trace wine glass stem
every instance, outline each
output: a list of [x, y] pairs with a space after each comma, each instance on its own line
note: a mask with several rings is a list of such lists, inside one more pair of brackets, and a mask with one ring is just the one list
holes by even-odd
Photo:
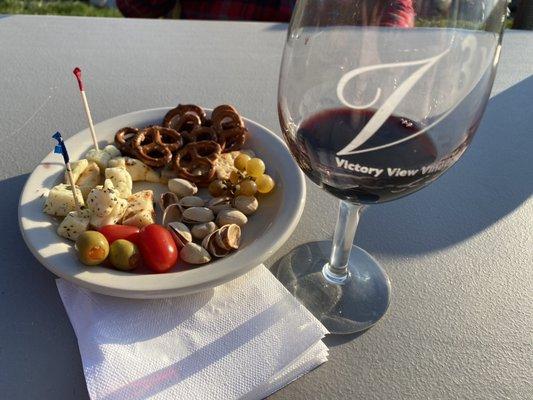
[[347, 266], [353, 244], [353, 242], [363, 206], [356, 204], [349, 203], [345, 201], [341, 201], [339, 207], [338, 217], [334, 234], [331, 253], [329, 262], [325, 264], [322, 271], [325, 278], [328, 282], [335, 284], [342, 284], [349, 277], [348, 266]]

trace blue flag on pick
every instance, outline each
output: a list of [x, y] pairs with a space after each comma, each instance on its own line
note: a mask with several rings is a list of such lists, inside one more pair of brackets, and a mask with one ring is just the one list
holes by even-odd
[[58, 154], [62, 154], [65, 164], [69, 163], [69, 156], [65, 145], [62, 137], [59, 131], [52, 136], [58, 143], [55, 147], [54, 149], [54, 153]]

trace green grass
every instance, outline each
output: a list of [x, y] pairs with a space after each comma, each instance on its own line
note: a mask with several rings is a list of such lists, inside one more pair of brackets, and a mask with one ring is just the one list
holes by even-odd
[[111, 17], [121, 17], [120, 13], [117, 9], [99, 8], [93, 6], [86, 2], [65, 0], [46, 1], [28, 0], [0, 0], [0, 14], [22, 14], [45, 15], [57, 15], [80, 16]]

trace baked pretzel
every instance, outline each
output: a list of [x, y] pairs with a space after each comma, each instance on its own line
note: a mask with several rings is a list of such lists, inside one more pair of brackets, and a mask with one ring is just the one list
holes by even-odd
[[217, 133], [218, 138], [218, 142], [222, 148], [224, 152], [229, 152], [239, 150], [245, 142], [247, 137], [248, 132], [246, 128], [242, 127], [235, 127], [237, 128], [226, 129], [222, 130]]
[[224, 106], [219, 106], [213, 110], [212, 117], [211, 119], [213, 127], [217, 133], [223, 130], [236, 128], [240, 128], [244, 127], [244, 123], [242, 119], [235, 109], [231, 106], [227, 105], [222, 105]]
[[138, 132], [133, 141], [133, 147], [136, 153], [136, 157], [148, 165], [154, 167], [162, 167], [171, 162], [174, 150], [175, 152], [183, 146], [183, 140], [180, 133], [172, 129], [156, 126], [150, 126]]
[[[201, 125], [206, 119], [206, 115], [204, 111], [201, 107], [192, 104], [184, 105], [181, 104], [167, 112], [163, 120], [163, 126], [166, 127], [173, 128], [181, 132], [181, 130], [176, 128], [178, 125], [182, 125], [186, 122], [180, 120], [186, 115], [191, 115], [197, 117], [198, 122], [197, 125]], [[192, 122], [189, 118], [185, 120], [190, 124]]]
[[173, 167], [180, 177], [195, 183], [200, 186], [205, 186], [215, 178], [215, 162], [220, 155], [222, 150], [219, 144], [214, 141], [199, 141], [190, 143], [177, 152], [173, 161]]
[[218, 142], [218, 136], [212, 128], [208, 127], [198, 127], [190, 132], [183, 132], [182, 135], [187, 143], [203, 141], [213, 141]]
[[191, 113], [187, 113], [182, 115], [181, 116], [177, 115], [168, 122], [168, 127], [182, 133], [186, 132], [190, 132], [196, 128], [200, 127], [202, 122], [199, 116]]
[[135, 151], [133, 147], [133, 140], [139, 131], [137, 128], [125, 127], [116, 132], [115, 137], [115, 144], [118, 149], [125, 155], [133, 156], [135, 155]]
[[211, 115], [212, 118], [217, 114], [222, 111], [231, 111], [237, 114], [238, 114], [237, 110], [232, 106], [230, 105], [224, 104], [226, 105], [220, 105], [214, 108]]

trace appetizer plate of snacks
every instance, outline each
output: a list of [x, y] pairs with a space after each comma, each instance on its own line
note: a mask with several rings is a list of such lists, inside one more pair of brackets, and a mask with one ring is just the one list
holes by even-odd
[[119, 116], [94, 125], [99, 141], [96, 147], [87, 129], [60, 143], [71, 152], [66, 172], [60, 157], [53, 153], [44, 158], [29, 177], [21, 196], [19, 207], [19, 224], [26, 243], [36, 258], [54, 274], [95, 292], [126, 298], [161, 298], [183, 295], [211, 288], [245, 273], [267, 259], [290, 237], [300, 218], [305, 203], [305, 180], [282, 140], [263, 126], [240, 116], [233, 106], [223, 105], [210, 110], [189, 104], [175, 107], [144, 110]]

